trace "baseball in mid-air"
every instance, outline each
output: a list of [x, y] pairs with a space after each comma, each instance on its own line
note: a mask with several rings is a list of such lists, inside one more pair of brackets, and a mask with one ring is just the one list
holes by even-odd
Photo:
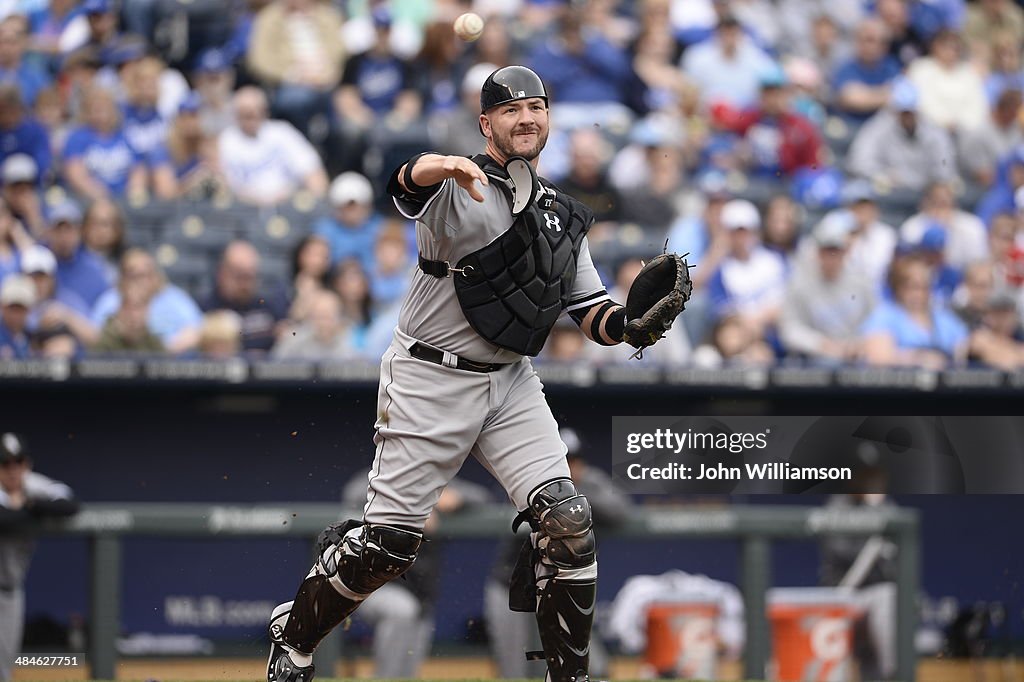
[[454, 21], [454, 29], [459, 38], [465, 41], [470, 42], [477, 40], [481, 35], [484, 29], [484, 21], [477, 13], [469, 12], [461, 15]]

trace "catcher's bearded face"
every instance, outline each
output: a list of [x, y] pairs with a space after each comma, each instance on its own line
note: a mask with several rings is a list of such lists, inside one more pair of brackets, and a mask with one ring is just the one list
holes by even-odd
[[481, 128], [491, 147], [503, 157], [497, 160], [502, 162], [513, 156], [521, 156], [531, 161], [538, 157], [547, 142], [549, 131], [549, 111], [544, 99], [538, 97], [514, 101], [491, 108], [480, 117]]

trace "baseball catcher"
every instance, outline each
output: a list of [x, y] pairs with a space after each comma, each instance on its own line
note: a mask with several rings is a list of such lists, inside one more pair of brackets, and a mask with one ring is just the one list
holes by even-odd
[[625, 341], [640, 351], [658, 341], [678, 315], [690, 293], [687, 263], [671, 253], [656, 257], [637, 278], [625, 306], [612, 302], [592, 262], [586, 236], [594, 220], [590, 209], [535, 173], [549, 130], [548, 92], [538, 74], [522, 66], [507, 66], [492, 73], [481, 88], [479, 128], [487, 142], [483, 153], [470, 158], [427, 152], [414, 156], [393, 172], [387, 188], [401, 214], [417, 221], [418, 267], [404, 301], [392, 343], [382, 359], [374, 442], [376, 449], [362, 518], [328, 528], [319, 539], [316, 560], [293, 600], [277, 607], [272, 614], [268, 682], [308, 682], [313, 676], [312, 654], [319, 642], [375, 590], [406, 572], [417, 558], [425, 522], [445, 487], [471, 453], [498, 479], [519, 511], [514, 526], [527, 523], [532, 530], [511, 581], [510, 608], [536, 612], [549, 682], [587, 682], [598, 565], [590, 504], [571, 479], [564, 444], [529, 358], [539, 353], [557, 319], [566, 312], [592, 341], [607, 346]]

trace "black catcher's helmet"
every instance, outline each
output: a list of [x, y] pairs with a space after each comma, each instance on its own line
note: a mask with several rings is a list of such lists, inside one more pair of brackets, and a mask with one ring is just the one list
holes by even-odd
[[492, 107], [512, 101], [536, 97], [542, 97], [548, 103], [548, 96], [546, 88], [540, 77], [532, 70], [524, 66], [514, 65], [501, 68], [493, 72], [487, 79], [482, 87], [480, 96], [481, 112], [485, 112]]

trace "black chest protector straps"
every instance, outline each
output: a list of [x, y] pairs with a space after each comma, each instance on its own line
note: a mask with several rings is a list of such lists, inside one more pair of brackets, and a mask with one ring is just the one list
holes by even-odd
[[[575, 280], [580, 247], [593, 219], [591, 211], [580, 202], [557, 190], [544, 180], [538, 180], [538, 185], [526, 196], [537, 197], [522, 209], [509, 229], [484, 247], [461, 258], [455, 266], [420, 258], [420, 269], [436, 278], [452, 275], [460, 307], [471, 326], [482, 338], [495, 345], [522, 355], [535, 356], [540, 352], [552, 327], [564, 308], [568, 305]], [[524, 194], [521, 187], [515, 187], [507, 171], [485, 154], [472, 158], [506, 194], [515, 211]], [[508, 165], [517, 164], [522, 171], [523, 160], [514, 157]]]

